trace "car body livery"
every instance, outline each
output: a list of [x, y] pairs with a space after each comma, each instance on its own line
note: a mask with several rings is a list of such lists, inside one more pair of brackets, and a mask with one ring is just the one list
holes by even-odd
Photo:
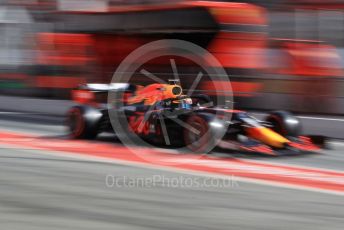
[[317, 136], [301, 136], [301, 125], [299, 119], [287, 111], [276, 111], [269, 114], [263, 122], [243, 111], [233, 110], [214, 106], [208, 95], [183, 95], [183, 89], [175, 82], [171, 84], [153, 84], [145, 86], [141, 86], [126, 84], [91, 84], [85, 85], [74, 91], [73, 98], [78, 104], [69, 110], [67, 122], [71, 137], [78, 139], [82, 138], [89, 139], [95, 138], [101, 132], [113, 131], [109, 116], [109, 105], [105, 102], [108, 96], [109, 91], [120, 93], [121, 108], [110, 108], [117, 111], [122, 111], [122, 119], [126, 120], [125, 132], [133, 133], [145, 140], [156, 145], [179, 146], [185, 146], [193, 152], [209, 152], [215, 147], [241, 152], [259, 153], [274, 156], [317, 152], [324, 143], [324, 138]]

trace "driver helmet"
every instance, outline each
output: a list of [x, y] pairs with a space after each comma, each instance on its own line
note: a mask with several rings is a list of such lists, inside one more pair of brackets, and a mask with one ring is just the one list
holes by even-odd
[[191, 98], [184, 98], [186, 99], [181, 99], [181, 108], [186, 109], [191, 109], [192, 105], [192, 103], [193, 103]]

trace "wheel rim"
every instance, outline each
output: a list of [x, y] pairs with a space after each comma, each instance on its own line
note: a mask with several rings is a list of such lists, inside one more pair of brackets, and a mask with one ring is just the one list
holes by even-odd
[[207, 131], [206, 127], [200, 122], [196, 120], [190, 122], [190, 126], [194, 129], [199, 131], [199, 133], [197, 134], [193, 132], [189, 129], [186, 130], [186, 143], [185, 143], [189, 149], [190, 148], [193, 151], [201, 151], [205, 150], [206, 144], [206, 140], [205, 135]]
[[188, 130], [188, 134], [186, 135], [188, 135], [189, 143], [190, 144], [197, 142], [201, 139], [203, 132], [202, 134], [202, 129], [201, 124], [197, 122], [193, 122], [191, 125], [194, 129], [200, 131], [200, 133], [198, 134], [195, 133], [190, 130]]

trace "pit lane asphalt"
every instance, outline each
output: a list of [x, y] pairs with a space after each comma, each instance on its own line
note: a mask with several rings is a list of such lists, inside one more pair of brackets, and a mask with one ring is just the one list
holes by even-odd
[[[14, 230], [19, 229], [33, 230], [64, 229], [178, 229], [184, 230], [215, 229], [274, 229], [342, 229], [344, 217], [344, 204], [342, 196], [333, 195], [252, 184], [241, 182], [232, 183], [227, 187], [208, 186], [204, 187], [195, 186], [197, 181], [205, 184], [205, 177], [201, 177], [150, 169], [146, 169], [107, 163], [102, 163], [64, 157], [52, 156], [38, 150], [10, 149], [3, 146], [0, 150], [0, 218], [1, 228]], [[196, 182], [187, 185], [167, 182], [180, 177]], [[165, 178], [165, 183], [154, 183], [142, 182], [142, 177], [146, 180], [158, 176]], [[105, 183], [108, 175], [116, 177], [119, 182], [115, 185], [111, 182]]]
[[[51, 155], [46, 151], [18, 149], [0, 146], [0, 224], [3, 229], [136, 229], [262, 229], [342, 229], [344, 222], [344, 201], [342, 196], [252, 184], [239, 181], [228, 187], [209, 187], [187, 186], [158, 183], [153, 185], [148, 183], [142, 183], [142, 178], [151, 179], [156, 175], [167, 178], [189, 178], [193, 181], [206, 181], [204, 177], [108, 163], [103, 163]], [[2, 130], [30, 133], [46, 136], [54, 136], [58, 138], [64, 135], [63, 119], [32, 114], [4, 114], [0, 115], [0, 126]], [[251, 157], [255, 160], [272, 161], [317, 167], [343, 170], [344, 145], [338, 143], [333, 146], [336, 150], [325, 150], [323, 154], [304, 157], [265, 158]], [[106, 186], [106, 175], [115, 176], [122, 182], [118, 185]], [[98, 141], [109, 141], [107, 136]], [[229, 157], [245, 157], [231, 154]], [[223, 153], [215, 153], [223, 158]], [[125, 183], [129, 181], [135, 184]]]

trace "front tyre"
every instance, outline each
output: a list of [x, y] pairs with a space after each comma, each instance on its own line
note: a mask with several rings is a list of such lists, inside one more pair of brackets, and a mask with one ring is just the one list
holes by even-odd
[[280, 134], [283, 136], [290, 137], [297, 137], [301, 135], [302, 129], [301, 123], [299, 119], [295, 116], [289, 112], [285, 111], [275, 111], [270, 114], [266, 119], [266, 121], [270, 123], [272, 125], [271, 129]]

